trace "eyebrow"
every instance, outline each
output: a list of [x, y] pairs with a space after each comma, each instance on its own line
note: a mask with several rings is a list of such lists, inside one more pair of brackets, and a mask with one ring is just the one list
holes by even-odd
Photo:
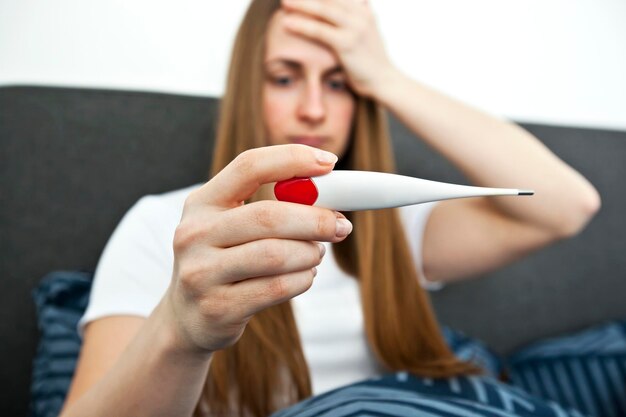
[[[301, 71], [303, 66], [299, 61], [283, 58], [277, 58], [266, 61], [265, 66], [272, 66], [276, 64], [281, 64], [286, 66], [292, 69], [297, 71]], [[337, 73], [343, 72], [343, 68], [341, 65], [337, 65], [324, 71], [323, 74], [325, 76], [333, 75]]]

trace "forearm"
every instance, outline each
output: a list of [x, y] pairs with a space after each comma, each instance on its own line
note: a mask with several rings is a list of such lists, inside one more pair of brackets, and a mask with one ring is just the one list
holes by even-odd
[[162, 302], [147, 320], [112, 368], [96, 383], [77, 400], [65, 407], [62, 417], [89, 416], [190, 416], [196, 406], [206, 379], [211, 357], [209, 353], [191, 352], [180, 349], [180, 340], [168, 322], [169, 318], [165, 311], [168, 307], [167, 302]]
[[556, 156], [536, 138], [516, 125], [491, 116], [437, 92], [391, 69], [384, 84], [375, 97], [430, 146], [449, 160], [475, 184], [480, 186], [535, 189], [535, 195], [531, 198], [499, 198], [490, 200], [506, 215], [524, 222], [565, 234], [580, 229], [599, 204], [599, 198], [595, 189], [586, 179]]

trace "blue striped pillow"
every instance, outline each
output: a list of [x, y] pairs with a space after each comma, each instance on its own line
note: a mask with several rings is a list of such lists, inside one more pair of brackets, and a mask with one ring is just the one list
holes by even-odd
[[[46, 275], [32, 294], [38, 311], [38, 324], [41, 334], [36, 357], [34, 361], [31, 391], [31, 417], [48, 417], [58, 415], [71, 381], [80, 349], [80, 339], [76, 331], [77, 323], [87, 306], [93, 273], [70, 271], [57, 271]], [[488, 379], [455, 379], [430, 383], [428, 379], [417, 379], [402, 373], [353, 385], [337, 390], [336, 394], [348, 392], [354, 387], [391, 390], [402, 389], [400, 395], [425, 395], [422, 391], [407, 394], [407, 389], [430, 387], [425, 394], [441, 396], [442, 392], [445, 398], [436, 398], [437, 401], [449, 401], [448, 395], [467, 394], [467, 386], [473, 386], [474, 393], [472, 398], [479, 403], [479, 415], [488, 415], [483, 401], [485, 394], [490, 402], [492, 397], [509, 403], [525, 398], [525, 394]], [[498, 375], [501, 365], [500, 360], [483, 344], [450, 329], [443, 329], [446, 339], [458, 357], [472, 360], [485, 368], [490, 375]], [[611, 354], [600, 366], [605, 370], [605, 377], [613, 383], [610, 393], [620, 389], [619, 381], [625, 381], [626, 370], [624, 360], [615, 362], [616, 354], [624, 346], [614, 337], [625, 334], [623, 322], [618, 328], [603, 334], [611, 337], [602, 339], [601, 346], [605, 348], [604, 354]], [[524, 384], [525, 379], [515, 373], [527, 372], [528, 366], [537, 364], [538, 352], [544, 352], [542, 359], [555, 359], [545, 353], [551, 350], [539, 349], [535, 346], [519, 353], [511, 362], [514, 380], [529, 391], [558, 401], [563, 399], [546, 395], [550, 388], [545, 389], [545, 384]], [[573, 411], [567, 413], [551, 402], [541, 407], [534, 405], [534, 411], [557, 410], [552, 414], [517, 414], [497, 413], [492, 415], [505, 416], [523, 415], [528, 416], [544, 415], [551, 416], [581, 416]], [[583, 367], [586, 380], [593, 379], [597, 372]], [[623, 410], [623, 394], [621, 399], [611, 395], [619, 410]], [[316, 403], [336, 391], [306, 400]], [[592, 402], [606, 397], [593, 390]], [[596, 352], [590, 356], [588, 351], [581, 351], [587, 355], [583, 359], [601, 358]], [[566, 348], [570, 341], [561, 341]], [[456, 414], [434, 414], [430, 412], [432, 416]], [[401, 415], [428, 415], [421, 413]], [[375, 413], [359, 415], [384, 415]], [[595, 347], [588, 343], [588, 350]], [[580, 345], [573, 349], [580, 352]], [[538, 370], [539, 375], [546, 373]]]
[[584, 417], [578, 411], [565, 409], [553, 402], [543, 400], [529, 395], [517, 388], [501, 383], [490, 377], [471, 376], [445, 379], [419, 378], [404, 372], [400, 372], [346, 386], [305, 400], [291, 407], [274, 413], [271, 417], [346, 417], [351, 416], [406, 417], [573, 417]]
[[442, 325], [442, 333], [446, 342], [457, 358], [462, 360], [471, 362], [484, 370], [485, 374], [498, 379], [504, 373], [504, 368], [503, 359], [501, 358], [483, 342], [478, 339], [470, 337], [461, 332]]
[[548, 339], [525, 348], [510, 357], [509, 362], [512, 383], [535, 395], [578, 409], [592, 415], [607, 417], [626, 416], [626, 321], [622, 322], [613, 322], [564, 337]]
[[91, 286], [92, 273], [73, 271], [57, 271], [49, 274], [44, 277], [39, 285], [33, 292], [33, 298], [36, 304], [40, 337], [36, 356], [33, 363], [33, 368], [31, 388], [31, 417], [53, 417], [59, 414], [71, 381], [75, 368], [80, 348], [81, 341], [77, 332], [77, 324], [87, 305]]
[[[45, 276], [38, 287], [32, 293], [37, 308], [40, 337], [37, 354], [34, 362], [31, 389], [31, 403], [32, 417], [42, 417], [55, 416], [59, 413], [69, 387], [79, 353], [81, 341], [76, 330], [77, 324], [87, 306], [93, 273], [74, 271], [54, 271]], [[443, 332], [445, 339], [457, 356], [462, 359], [471, 361], [480, 366], [491, 376], [499, 376], [502, 367], [500, 359], [481, 342], [468, 337], [460, 332], [444, 327]]]

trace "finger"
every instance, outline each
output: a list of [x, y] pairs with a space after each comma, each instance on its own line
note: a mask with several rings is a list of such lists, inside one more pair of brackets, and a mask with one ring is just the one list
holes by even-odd
[[352, 224], [341, 214], [328, 209], [278, 201], [260, 201], [232, 209], [220, 214], [220, 227], [208, 231], [206, 237], [210, 245], [219, 247], [226, 248], [257, 240], [271, 238], [316, 241], [337, 242], [342, 240], [352, 231]]
[[295, 177], [317, 176], [330, 172], [338, 158], [333, 154], [310, 146], [295, 144], [263, 147], [247, 150], [239, 155], [212, 179], [190, 195], [187, 200], [189, 204], [200, 203], [214, 205], [226, 208], [236, 207], [251, 196], [262, 184], [274, 182]]
[[290, 12], [296, 12], [306, 14], [312, 17], [323, 20], [336, 26], [341, 26], [345, 25], [347, 21], [345, 8], [341, 7], [339, 3], [335, 1], [305, 0], [283, 0], [283, 5], [284, 9]]
[[265, 239], [251, 242], [220, 251], [219, 271], [214, 275], [214, 281], [223, 284], [232, 283], [243, 280], [257, 277], [281, 275], [310, 269], [320, 264], [325, 251], [324, 245], [316, 242], [281, 239]]
[[285, 28], [289, 31], [295, 34], [330, 46], [339, 44], [341, 35], [338, 28], [326, 22], [306, 17], [300, 14], [291, 14], [285, 17], [284, 22]]
[[368, 1], [366, 0], [334, 0], [332, 1], [336, 1], [342, 5], [347, 9], [353, 8], [356, 5], [363, 7], [363, 6], [368, 7]]
[[227, 291], [229, 298], [238, 302], [244, 310], [239, 313], [243, 316], [251, 316], [268, 307], [279, 304], [303, 293], [311, 287], [316, 271], [315, 269], [307, 269], [307, 270], [276, 276], [255, 278], [239, 282], [230, 286]]

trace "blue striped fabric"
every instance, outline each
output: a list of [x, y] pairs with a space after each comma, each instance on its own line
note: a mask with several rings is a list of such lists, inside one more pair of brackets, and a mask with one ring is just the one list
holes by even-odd
[[[585, 411], [588, 415], [603, 416], [626, 416], [626, 360], [625, 323], [616, 323], [591, 332], [532, 346], [518, 353], [510, 362], [514, 383], [531, 393]], [[515, 416], [519, 415], [580, 416], [576, 412], [563, 410], [552, 403], [539, 403], [515, 388], [508, 388], [492, 379], [461, 378], [442, 381], [419, 379], [400, 373], [346, 387], [308, 400], [304, 403], [321, 405], [325, 398], [339, 398], [347, 393], [345, 410], [354, 410], [352, 415], [402, 415], [439, 416], [472, 415], [467, 409], [478, 415]], [[71, 381], [80, 347], [80, 340], [76, 331], [77, 323], [87, 305], [91, 284], [92, 272], [58, 271], [47, 275], [32, 295], [37, 307], [40, 336], [37, 354], [33, 364], [33, 375], [31, 389], [31, 417], [49, 417], [58, 415]], [[456, 355], [463, 359], [471, 360], [484, 368], [489, 376], [498, 376], [502, 367], [501, 360], [483, 344], [458, 332], [444, 328], [444, 336]], [[407, 413], [395, 414], [385, 412], [398, 396], [409, 398], [400, 404]], [[369, 411], [354, 411], [366, 403]], [[504, 408], [500, 410], [491, 403], [493, 399]], [[441, 405], [451, 401], [449, 409]], [[522, 404], [531, 404], [526, 410]], [[545, 414], [546, 410], [552, 410], [552, 414]]]
[[[62, 405], [74, 371], [81, 343], [76, 330], [77, 323], [87, 305], [91, 285], [92, 273], [72, 271], [55, 271], [45, 276], [32, 294], [37, 308], [40, 337], [37, 354], [34, 362], [31, 389], [31, 417], [48, 417], [57, 415]], [[491, 377], [499, 375], [502, 367], [500, 359], [482, 343], [452, 329], [444, 328], [442, 333], [456, 355], [462, 359], [471, 361], [482, 367]]]
[[558, 417], [583, 417], [584, 415], [575, 410], [568, 410], [553, 402], [545, 401], [527, 394], [516, 388], [499, 382], [489, 377], [474, 376], [443, 379], [418, 378], [404, 372], [400, 372], [340, 388], [308, 399], [284, 410], [274, 413], [271, 417], [338, 417], [361, 416], [398, 417]]
[[72, 271], [57, 271], [45, 276], [38, 287], [33, 292], [33, 298], [37, 307], [38, 325], [40, 332], [40, 337], [36, 356], [33, 365], [30, 412], [31, 417], [52, 417], [58, 415], [62, 406], [74, 372], [80, 348], [80, 339], [78, 335], [76, 326], [87, 305], [91, 285], [92, 273]]
[[504, 369], [503, 361], [495, 352], [490, 349], [481, 341], [475, 338], [471, 338], [459, 331], [442, 326], [442, 332], [445, 340], [450, 348], [459, 359], [471, 362], [483, 369], [487, 375], [496, 378], [500, 377], [503, 373]]
[[512, 383], [535, 395], [581, 410], [587, 414], [608, 417], [626, 417], [626, 322], [614, 322], [565, 337], [549, 339], [532, 345], [516, 353], [509, 360]]

